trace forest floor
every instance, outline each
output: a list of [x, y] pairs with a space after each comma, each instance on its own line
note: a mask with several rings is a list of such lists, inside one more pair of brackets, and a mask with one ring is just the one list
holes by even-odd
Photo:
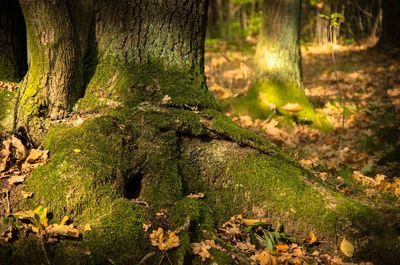
[[[383, 54], [366, 46], [344, 46], [335, 48], [335, 66], [332, 59], [332, 51], [329, 47], [313, 46], [303, 46], [302, 51], [303, 72], [305, 92], [317, 111], [324, 113], [334, 128], [331, 132], [324, 132], [306, 125], [289, 122], [283, 116], [275, 115], [265, 120], [254, 119], [250, 116], [237, 114], [234, 110], [227, 108], [226, 114], [243, 127], [248, 128], [265, 137], [288, 152], [295, 159], [304, 166], [314, 170], [319, 177], [347, 196], [357, 196], [367, 203], [376, 202], [383, 197], [396, 207], [400, 207], [400, 128], [400, 61], [398, 56]], [[237, 47], [214, 43], [210, 45], [206, 57], [206, 72], [208, 79], [208, 85], [218, 99], [226, 106], [230, 99], [244, 95], [252, 82], [252, 56], [254, 48], [241, 49]], [[346, 95], [343, 108], [343, 98], [338, 95]], [[343, 121], [343, 109], [345, 116]]]

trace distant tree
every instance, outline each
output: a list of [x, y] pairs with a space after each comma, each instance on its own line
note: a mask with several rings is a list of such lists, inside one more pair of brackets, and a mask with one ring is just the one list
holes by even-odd
[[246, 111], [257, 117], [266, 118], [275, 108], [280, 112], [286, 114], [294, 113], [283, 108], [286, 104], [290, 103], [299, 105], [296, 111], [296, 117], [302, 120], [315, 123], [318, 126], [326, 125], [320, 115], [316, 114], [304, 93], [303, 86], [300, 47], [300, 0], [265, 0], [264, 4], [263, 19], [256, 52], [254, 59], [255, 65], [255, 78], [253, 86], [249, 89], [248, 93], [244, 99], [238, 104], [239, 111]]

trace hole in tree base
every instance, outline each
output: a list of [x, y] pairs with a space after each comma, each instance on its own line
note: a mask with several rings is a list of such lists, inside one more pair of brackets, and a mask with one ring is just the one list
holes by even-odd
[[132, 176], [127, 175], [127, 181], [125, 184], [125, 188], [124, 192], [125, 198], [130, 199], [137, 199], [141, 195], [142, 185], [143, 175], [141, 174], [136, 174]]

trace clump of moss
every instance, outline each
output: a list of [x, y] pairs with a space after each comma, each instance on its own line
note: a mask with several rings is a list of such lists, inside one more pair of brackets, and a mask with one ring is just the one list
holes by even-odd
[[0, 90], [0, 130], [7, 130], [7, 129], [11, 130], [13, 121], [12, 120], [12, 116], [14, 97], [14, 93], [6, 91], [7, 90]]
[[[301, 123], [309, 123], [322, 130], [328, 131], [332, 129], [332, 127], [325, 116], [321, 113], [316, 112], [312, 105], [310, 103], [302, 90], [296, 85], [290, 82], [285, 82], [273, 80], [258, 80], [248, 92], [246, 96], [233, 103], [238, 113], [244, 113], [252, 116], [256, 118], [265, 119], [272, 116], [275, 112], [271, 106], [275, 106], [279, 113], [289, 117]], [[296, 103], [303, 107], [301, 111], [294, 113], [290, 112], [281, 107], [289, 103]]]

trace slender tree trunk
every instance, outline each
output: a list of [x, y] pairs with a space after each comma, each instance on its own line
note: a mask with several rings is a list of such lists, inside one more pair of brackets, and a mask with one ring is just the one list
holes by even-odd
[[263, 21], [256, 53], [255, 57], [256, 75], [256, 79], [265, 78], [285, 81], [290, 81], [296, 84], [299, 88], [303, 88], [301, 73], [300, 38], [300, 0], [267, 0], [264, 2]]
[[69, 14], [69, 11], [64, 0], [57, 0], [53, 1], [49, 0], [21, 0], [20, 2], [27, 26], [28, 46], [28, 63], [29, 69], [22, 83], [20, 90], [20, 96], [18, 100], [18, 114], [16, 118], [16, 125], [24, 128], [33, 141], [38, 142], [40, 138], [39, 135], [45, 131], [47, 126], [44, 119], [59, 119], [64, 117], [72, 107], [78, 96], [81, 83], [79, 47]]
[[0, 80], [12, 81], [17, 82], [24, 76], [27, 69], [26, 42], [26, 35], [24, 19], [19, 5], [17, 0], [4, 0], [0, 2]]

